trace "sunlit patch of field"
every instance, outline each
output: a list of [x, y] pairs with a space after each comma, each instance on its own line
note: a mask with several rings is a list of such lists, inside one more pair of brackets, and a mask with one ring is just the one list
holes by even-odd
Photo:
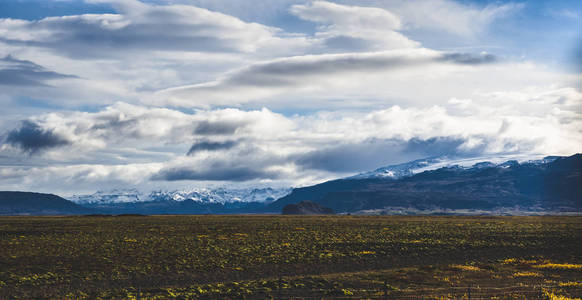
[[574, 270], [578, 270], [582, 269], [582, 264], [559, 263], [546, 263], [544, 264], [536, 265], [535, 268], [557, 269]]
[[111, 299], [128, 298], [156, 299], [193, 298], [248, 298], [259, 299], [299, 297], [328, 298], [390, 298], [465, 299], [469, 296], [491, 299], [577, 299], [582, 295], [582, 217], [498, 217], [308, 216], [136, 216], [130, 217], [0, 217], [0, 298]]

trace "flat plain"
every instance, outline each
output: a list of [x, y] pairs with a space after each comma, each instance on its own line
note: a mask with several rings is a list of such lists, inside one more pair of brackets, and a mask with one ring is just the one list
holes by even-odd
[[0, 299], [193, 299], [197, 298], [300, 299], [351, 298], [388, 299], [573, 299], [582, 297], [582, 217], [465, 217], [443, 216], [319, 216], [231, 215], [227, 216], [118, 216], [0, 217]]

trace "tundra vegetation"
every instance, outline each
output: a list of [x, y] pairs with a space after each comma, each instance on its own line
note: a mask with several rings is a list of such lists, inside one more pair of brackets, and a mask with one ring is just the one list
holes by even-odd
[[582, 297], [582, 217], [473, 217], [399, 216], [120, 216], [24, 217], [0, 217], [0, 299], [52, 298], [57, 299], [124, 299], [258, 298], [262, 299], [363, 298], [395, 298], [458, 299], [472, 297], [504, 299], [574, 299]]

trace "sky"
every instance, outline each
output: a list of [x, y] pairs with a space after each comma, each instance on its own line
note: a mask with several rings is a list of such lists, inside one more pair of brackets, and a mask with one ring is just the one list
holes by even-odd
[[582, 150], [582, 0], [532, 1], [440, 0], [354, 0], [350, 1], [240, 0], [1, 0], [0, 11], [0, 189], [51, 192], [66, 195], [118, 188], [163, 189], [227, 186], [302, 186], [425, 157], [468, 157], [572, 155]]

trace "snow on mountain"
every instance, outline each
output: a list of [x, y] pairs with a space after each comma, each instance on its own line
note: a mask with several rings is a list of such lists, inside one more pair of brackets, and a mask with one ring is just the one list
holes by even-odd
[[237, 189], [218, 188], [214, 189], [208, 188], [197, 188], [195, 189], [169, 192], [161, 191], [155, 191], [150, 193], [147, 197], [150, 201], [170, 200], [179, 201], [191, 200], [193, 201], [207, 203], [219, 203], [242, 202], [263, 202], [275, 200], [288, 194], [292, 190], [289, 188], [281, 188], [277, 189], [269, 188], [259, 188]]
[[348, 177], [345, 179], [369, 179], [374, 178], [397, 179], [414, 175], [425, 171], [434, 170], [445, 167], [457, 167], [465, 169], [478, 169], [496, 166], [503, 167], [508, 167], [515, 164], [527, 163], [540, 164], [551, 162], [559, 157], [557, 156], [551, 156], [534, 159], [536, 156], [526, 155], [504, 155], [502, 156], [488, 156], [469, 158], [453, 158], [445, 156], [433, 157], [420, 159], [409, 162], [379, 168], [375, 170], [358, 174], [354, 176]]
[[217, 188], [213, 189], [209, 188], [193, 188], [195, 189], [170, 191], [154, 191], [146, 193], [134, 189], [103, 191], [99, 191], [90, 195], [74, 195], [68, 199], [79, 204], [101, 204], [124, 203], [148, 202], [153, 201], [184, 201], [189, 200], [202, 203], [221, 203], [219, 204], [238, 202], [270, 202], [286, 195], [291, 192], [291, 188], [257, 188], [237, 189]]
[[109, 191], [98, 191], [93, 194], [87, 195], [73, 195], [67, 199], [78, 204], [103, 203], [126, 203], [141, 202], [143, 195], [136, 189], [116, 189]]
[[353, 176], [346, 178], [349, 179], [358, 179], [377, 178], [396, 179], [413, 175], [415, 170], [426, 168], [441, 162], [441, 158], [425, 158], [417, 160], [400, 164], [383, 167], [377, 169], [373, 171], [366, 172]]

